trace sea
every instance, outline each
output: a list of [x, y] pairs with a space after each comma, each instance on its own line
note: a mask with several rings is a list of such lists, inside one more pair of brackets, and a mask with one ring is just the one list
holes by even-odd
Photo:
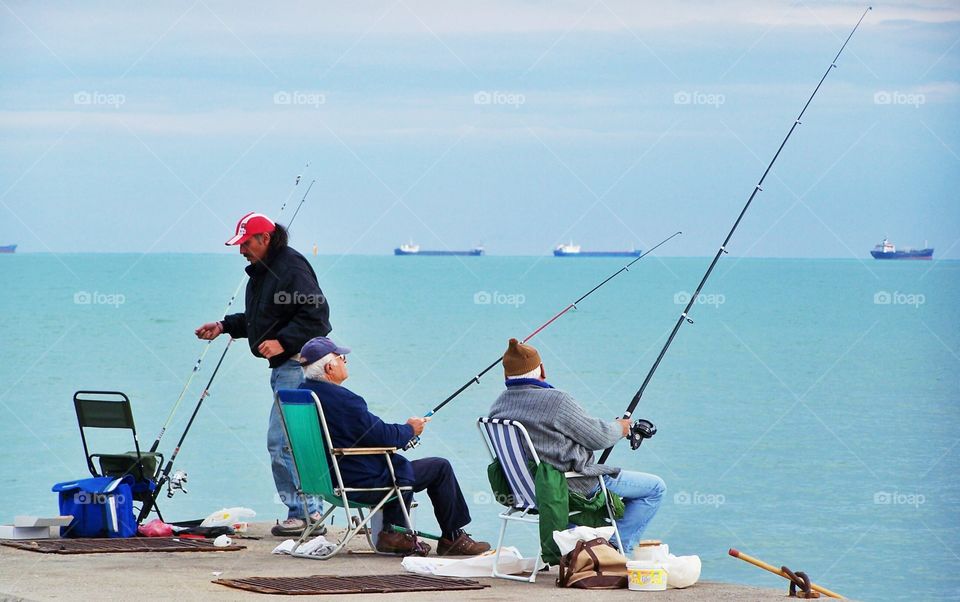
[[[868, 259], [764, 259], [723, 256], [644, 393], [635, 415], [655, 422], [659, 432], [635, 451], [621, 441], [609, 463], [662, 476], [669, 491], [644, 537], [662, 539], [676, 555], [699, 555], [704, 579], [786, 589], [786, 581], [727, 555], [731, 547], [778, 566], [805, 571], [817, 582], [849, 597], [867, 600], [960, 600], [960, 261], [879, 262]], [[0, 523], [21, 515], [54, 515], [59, 511], [51, 485], [88, 474], [71, 397], [78, 390], [122, 391], [131, 398], [141, 446], [148, 449], [167, 424], [159, 449], [169, 456], [199, 403], [195, 421], [183, 441], [175, 467], [188, 472], [187, 492], [159, 499], [167, 520], [199, 519], [223, 507], [251, 507], [260, 522], [286, 517], [272, 485], [265, 431], [271, 400], [266, 361], [253, 357], [243, 340], [233, 343], [205, 398], [201, 394], [228, 341], [200, 342], [193, 329], [242, 308], [242, 293], [229, 311], [226, 305], [244, 278], [242, 257], [222, 254], [18, 254], [0, 257], [0, 341]], [[331, 309], [332, 338], [351, 349], [347, 386], [366, 399], [372, 411], [391, 423], [423, 414], [498, 358], [510, 337], [523, 338], [627, 262], [628, 258], [310, 256]], [[550, 384], [570, 393], [595, 417], [619, 416], [641, 385], [711, 258], [665, 258], [649, 255], [599, 289], [530, 341], [540, 350]], [[475, 424], [504, 387], [497, 367], [436, 414], [411, 458], [442, 456], [451, 460], [473, 517], [468, 529], [475, 538], [496, 542], [499, 510], [484, 476], [490, 459]], [[95, 451], [126, 451], [130, 439], [101, 431], [88, 438]], [[536, 531], [510, 526], [505, 543], [535, 554]], [[419, 530], [437, 532], [428, 497], [420, 494], [416, 520]]]

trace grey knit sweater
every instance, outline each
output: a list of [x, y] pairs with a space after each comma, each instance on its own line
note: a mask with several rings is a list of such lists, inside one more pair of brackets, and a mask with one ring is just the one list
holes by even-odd
[[[517, 420], [524, 425], [541, 460], [562, 471], [575, 471], [592, 476], [619, 473], [619, 468], [596, 464], [593, 455], [593, 450], [605, 449], [614, 445], [622, 436], [622, 428], [616, 421], [593, 418], [567, 393], [551, 388], [544, 388], [533, 385], [512, 385], [497, 398], [490, 410], [488, 417]], [[597, 484], [596, 479], [578, 479], [569, 480], [571, 490], [587, 495]]]

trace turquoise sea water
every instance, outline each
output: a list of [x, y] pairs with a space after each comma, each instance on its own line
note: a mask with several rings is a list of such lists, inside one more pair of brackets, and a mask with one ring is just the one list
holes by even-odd
[[[725, 555], [729, 546], [809, 574], [842, 594], [863, 599], [957, 599], [960, 582], [960, 448], [960, 303], [960, 264], [829, 260], [775, 260], [724, 258], [656, 375], [635, 415], [655, 421], [660, 433], [636, 452], [618, 445], [611, 463], [661, 475], [669, 485], [666, 500], [646, 535], [668, 541], [672, 552], [702, 556], [703, 578], [785, 588], [785, 582]], [[0, 375], [0, 522], [19, 514], [56, 512], [52, 483], [86, 474], [70, 396], [77, 389], [115, 389], [131, 395], [143, 446], [151, 445], [202, 348], [191, 332], [204, 321], [217, 319], [242, 274], [243, 258], [223, 255], [30, 255], [0, 256], [2, 359]], [[375, 412], [394, 422], [423, 413], [500, 355], [508, 337], [526, 334], [625, 262], [617, 259], [557, 259], [548, 257], [411, 258], [311, 257], [331, 306], [335, 340], [352, 348], [348, 386], [365, 397]], [[568, 391], [600, 417], [620, 414], [641, 382], [709, 259], [660, 259], [650, 255], [536, 337], [551, 383]], [[275, 499], [264, 440], [270, 400], [266, 363], [251, 356], [243, 340], [232, 347], [176, 463], [189, 473], [188, 493], [162, 503], [168, 519], [195, 518], [224, 506], [249, 505], [265, 521], [285, 514]], [[494, 540], [499, 526], [485, 481], [486, 452], [474, 424], [502, 388], [499, 372], [494, 372], [436, 415], [414, 457], [441, 455], [451, 458], [472, 509], [474, 536]], [[160, 448], [169, 453], [224, 344], [216, 340]], [[417, 521], [425, 531], [436, 529], [425, 495]], [[535, 533], [521, 530], [511, 542], [531, 553]]]

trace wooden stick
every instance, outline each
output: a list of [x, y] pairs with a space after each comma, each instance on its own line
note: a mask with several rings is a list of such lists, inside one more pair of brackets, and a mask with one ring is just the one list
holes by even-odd
[[[743, 560], [758, 567], [780, 576], [790, 581], [790, 577], [780, 569], [758, 559], [748, 555], [733, 548], [728, 551], [730, 556]], [[845, 599], [843, 596], [824, 587], [811, 583], [811, 589], [821, 593], [829, 597], [839, 599]]]

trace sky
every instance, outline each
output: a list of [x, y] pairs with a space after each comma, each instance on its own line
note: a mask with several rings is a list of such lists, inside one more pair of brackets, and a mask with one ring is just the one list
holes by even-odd
[[[223, 246], [241, 215], [258, 210], [287, 224], [311, 181], [316, 181], [291, 228], [293, 245], [325, 254], [384, 254], [408, 240], [427, 248], [464, 249], [481, 243], [491, 255], [538, 255], [565, 241], [591, 249], [647, 248], [679, 229], [685, 235], [662, 250], [665, 256], [713, 255], [808, 97], [867, 5], [844, 1], [637, 2], [628, 0], [455, 2], [396, 0], [343, 3], [176, 1], [136, 6], [118, 2], [0, 2], [0, 244], [19, 243], [18, 252], [237, 252]], [[925, 0], [874, 5], [810, 106], [727, 249], [734, 256], [863, 258], [885, 236], [899, 246], [935, 246], [937, 258], [960, 258], [960, 4]]]

